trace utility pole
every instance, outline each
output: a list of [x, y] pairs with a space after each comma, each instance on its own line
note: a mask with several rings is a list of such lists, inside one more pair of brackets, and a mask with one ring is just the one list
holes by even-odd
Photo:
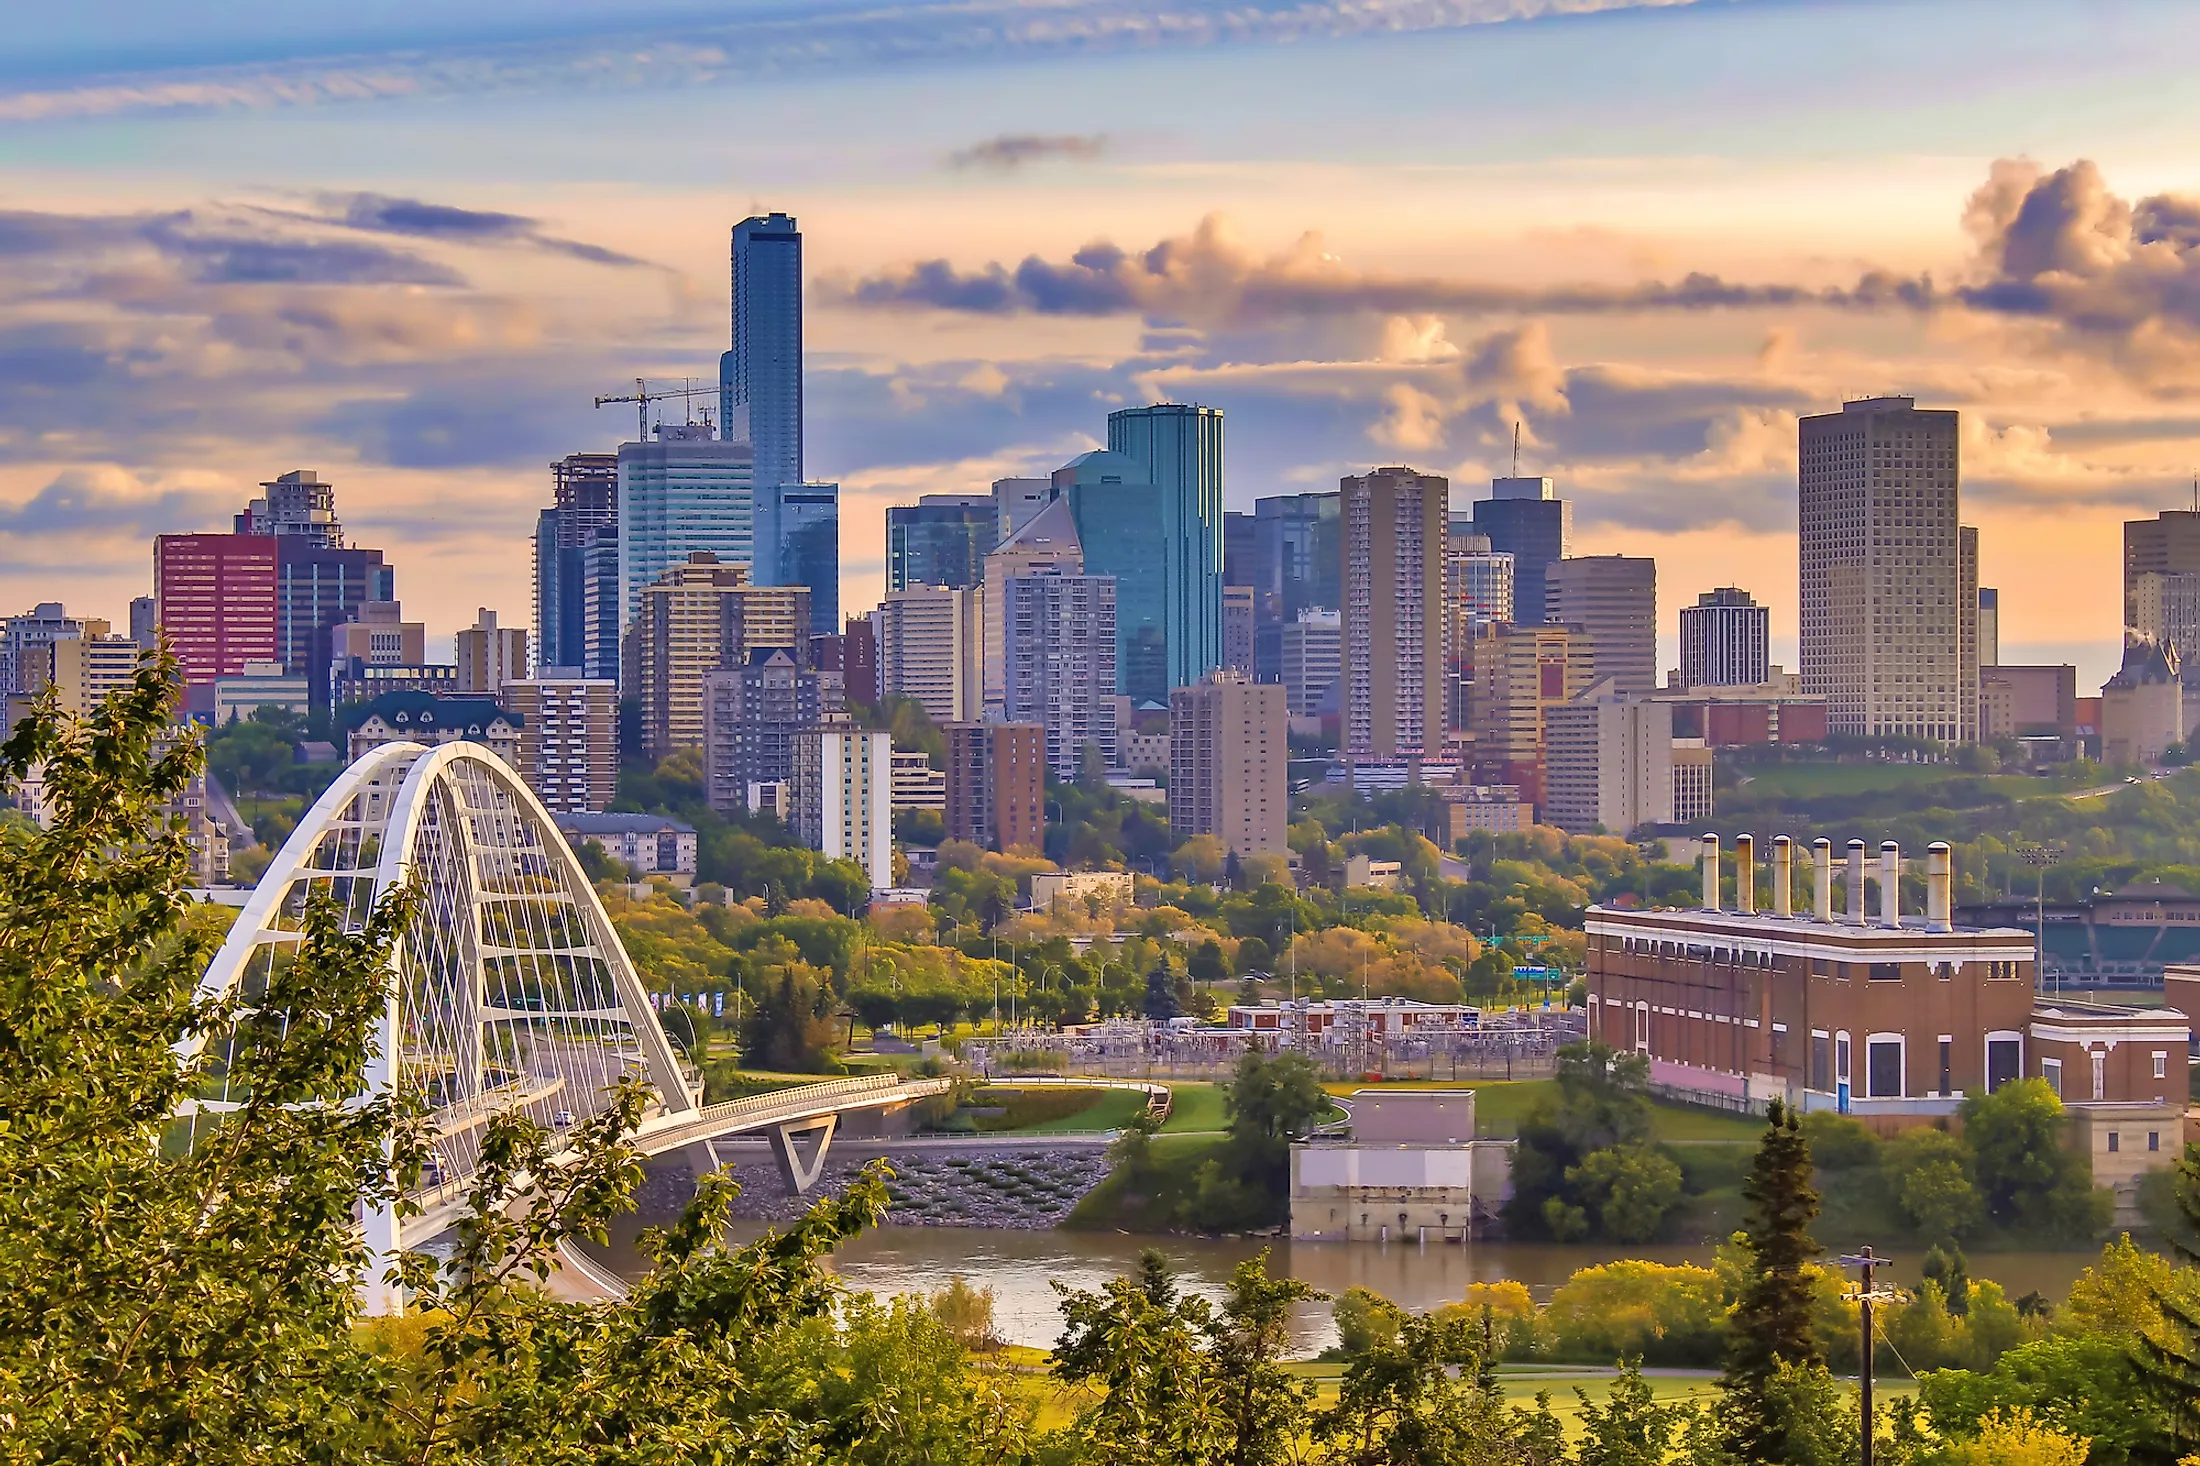
[[1891, 1289], [1875, 1288], [1875, 1270], [1891, 1260], [1875, 1255], [1872, 1247], [1866, 1246], [1860, 1254], [1843, 1256], [1839, 1260], [1841, 1267], [1860, 1269], [1861, 1286], [1852, 1296], [1859, 1302], [1861, 1338], [1860, 1403], [1862, 1419], [1861, 1444], [1861, 1466], [1871, 1466], [1873, 1454], [1873, 1303], [1879, 1301], [1891, 1301], [1898, 1295]]

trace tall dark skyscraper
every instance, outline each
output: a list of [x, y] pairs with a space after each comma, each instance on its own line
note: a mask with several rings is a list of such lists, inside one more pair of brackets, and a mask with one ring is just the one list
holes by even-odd
[[1546, 620], [1546, 567], [1569, 554], [1571, 534], [1571, 505], [1555, 496], [1550, 478], [1517, 476], [1492, 479], [1493, 497], [1473, 503], [1473, 530], [1490, 538], [1492, 553], [1508, 553], [1514, 557], [1514, 617], [1516, 624], [1543, 624]]
[[548, 667], [585, 666], [586, 550], [596, 530], [617, 531], [617, 459], [614, 453], [574, 453], [552, 464], [553, 504], [539, 512], [534, 551], [537, 664]]
[[760, 488], [803, 482], [803, 329], [801, 236], [794, 218], [775, 213], [746, 219], [733, 228], [731, 247], [731, 349], [721, 360], [721, 432], [726, 438], [750, 440], [755, 450], [755, 484]]
[[924, 495], [917, 504], [889, 507], [886, 511], [887, 559], [887, 589], [889, 593], [920, 583], [958, 589], [982, 584], [984, 557], [995, 545], [996, 508], [992, 495]]

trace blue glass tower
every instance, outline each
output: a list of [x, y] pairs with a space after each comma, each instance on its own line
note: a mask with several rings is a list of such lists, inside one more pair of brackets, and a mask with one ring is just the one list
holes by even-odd
[[812, 635], [830, 635], [840, 630], [838, 594], [838, 485], [833, 483], [794, 483], [758, 490], [756, 556], [751, 575], [757, 585], [804, 586], [810, 589]]
[[801, 237], [794, 218], [775, 213], [746, 219], [733, 228], [731, 247], [731, 349], [721, 361], [721, 432], [726, 438], [749, 441], [754, 447], [755, 483], [761, 488], [803, 483], [803, 320]]
[[887, 556], [887, 590], [892, 593], [916, 584], [961, 588], [982, 584], [984, 556], [996, 545], [996, 509], [991, 495], [925, 495], [916, 505], [892, 506], [886, 510]]
[[[1167, 701], [1167, 689], [1195, 684], [1222, 664], [1223, 508], [1223, 415], [1219, 409], [1188, 404], [1158, 404], [1109, 414], [1108, 449], [1133, 461], [1158, 494], [1158, 527], [1162, 540], [1162, 621], [1165, 643], [1165, 686], [1159, 700]], [[1095, 562], [1087, 539], [1088, 573], [1122, 573]], [[1077, 517], [1081, 537], [1086, 533], [1084, 514]], [[1119, 620], [1127, 618], [1119, 597]]]
[[1058, 498], [1066, 499], [1083, 552], [1085, 575], [1116, 578], [1116, 690], [1138, 704], [1169, 701], [1171, 656], [1165, 516], [1162, 491], [1147, 478], [1144, 466], [1120, 453], [1100, 449], [1076, 457], [1052, 476]]
[[1493, 479], [1493, 498], [1476, 501], [1472, 507], [1474, 532], [1489, 537], [1492, 552], [1514, 555], [1514, 622], [1525, 626], [1547, 623], [1547, 573], [1550, 565], [1570, 554], [1571, 504], [1554, 496], [1551, 478], [1513, 476]]

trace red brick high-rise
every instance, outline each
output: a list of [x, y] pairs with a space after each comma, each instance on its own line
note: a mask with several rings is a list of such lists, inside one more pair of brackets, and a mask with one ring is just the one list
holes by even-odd
[[155, 547], [154, 583], [159, 625], [175, 649], [187, 687], [210, 687], [216, 677], [242, 674], [246, 661], [278, 660], [278, 540], [276, 536], [220, 533], [184, 533], [157, 536]]
[[949, 838], [967, 840], [1004, 852], [1040, 852], [1044, 843], [1044, 779], [1046, 755], [1044, 726], [1033, 723], [952, 723], [944, 730], [947, 738], [946, 834]]

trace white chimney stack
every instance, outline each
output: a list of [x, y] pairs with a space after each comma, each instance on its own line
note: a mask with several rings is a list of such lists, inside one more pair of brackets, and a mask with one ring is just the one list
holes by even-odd
[[1773, 844], [1773, 915], [1783, 919], [1792, 917], [1792, 840], [1784, 834], [1775, 837]]
[[1746, 833], [1738, 836], [1736, 844], [1736, 865], [1737, 911], [1752, 915], [1756, 910], [1754, 837]]
[[1927, 848], [1927, 931], [1943, 933], [1952, 931], [1952, 849], [1946, 842], [1935, 842]]
[[1881, 925], [1890, 928], [1901, 927], [1900, 902], [1901, 853], [1897, 842], [1887, 841], [1881, 845]]
[[1720, 860], [1719, 837], [1714, 833], [1707, 833], [1702, 838], [1702, 870], [1703, 890], [1702, 909], [1710, 911], [1720, 910]]
[[1821, 924], [1831, 924], [1833, 879], [1832, 846], [1830, 839], [1819, 837], [1814, 842], [1812, 850], [1814, 873], [1814, 918]]
[[1848, 843], [1847, 910], [1849, 924], [1860, 926], [1866, 925], [1866, 882], [1867, 860], [1865, 843], [1860, 839], [1853, 839]]

